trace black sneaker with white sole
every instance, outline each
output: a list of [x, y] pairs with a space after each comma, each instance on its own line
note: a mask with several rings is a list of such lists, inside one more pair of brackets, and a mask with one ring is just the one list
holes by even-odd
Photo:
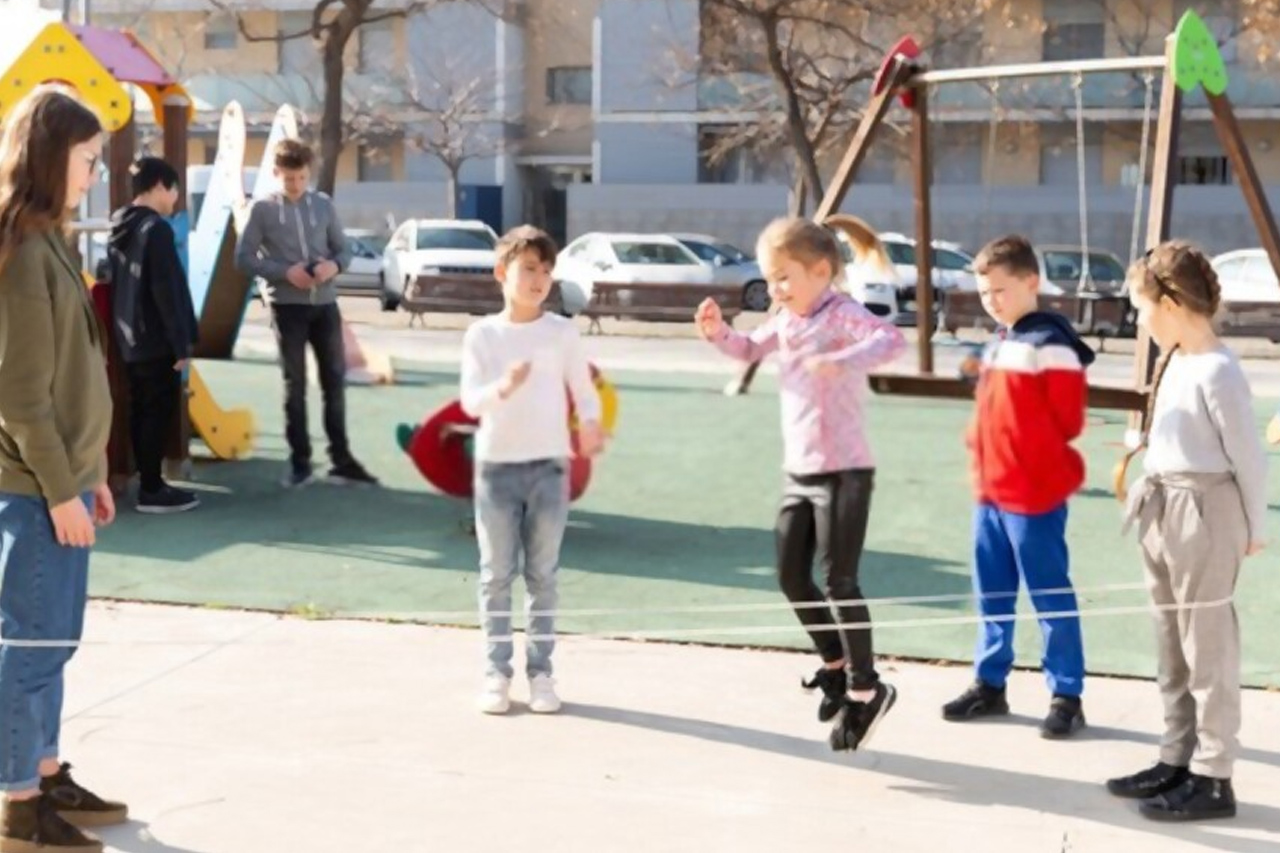
[[287, 489], [292, 489], [301, 488], [311, 484], [315, 478], [313, 468], [309, 465], [292, 465], [281, 480], [281, 485]]
[[138, 512], [146, 514], [171, 514], [184, 512], [194, 509], [200, 505], [199, 498], [192, 492], [165, 484], [157, 491], [153, 492], [139, 491], [135, 507]]
[[854, 751], [868, 743], [881, 720], [895, 704], [897, 692], [893, 686], [884, 682], [877, 682], [874, 695], [869, 701], [858, 701], [846, 696], [844, 707], [837, 715], [829, 737], [829, 744], [834, 751]]
[[333, 466], [328, 473], [326, 480], [335, 485], [358, 486], [378, 486], [379, 482], [377, 478], [370, 474], [364, 467], [354, 460], [342, 464]]

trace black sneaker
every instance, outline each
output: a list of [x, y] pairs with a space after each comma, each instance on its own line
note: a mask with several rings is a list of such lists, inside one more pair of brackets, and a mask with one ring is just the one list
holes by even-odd
[[839, 711], [843, 704], [847, 687], [847, 677], [844, 667], [834, 669], [823, 667], [818, 670], [810, 681], [801, 680], [802, 688], [809, 691], [820, 688], [823, 694], [818, 711], [818, 720], [824, 723], [830, 721]]
[[1085, 726], [1085, 718], [1083, 714], [1080, 697], [1062, 696], [1058, 695], [1053, 698], [1049, 712], [1041, 726], [1040, 732], [1042, 737], [1049, 739], [1058, 739], [1067, 738]]
[[282, 479], [280, 484], [287, 489], [301, 488], [311, 484], [315, 479], [313, 468], [308, 464], [306, 465], [297, 465], [291, 466]]
[[829, 737], [829, 744], [834, 751], [852, 751], [864, 746], [870, 739], [879, 723], [896, 702], [896, 690], [892, 685], [879, 681], [875, 686], [875, 695], [869, 701], [861, 702], [849, 698], [847, 694], [843, 699], [844, 704], [837, 716]]
[[5, 803], [3, 817], [0, 821], [0, 850], [16, 853], [103, 853], [103, 843], [92, 836], [82, 832], [59, 815], [55, 802], [47, 794], [24, 800], [10, 800]]
[[1010, 711], [1004, 688], [996, 688], [976, 680], [961, 696], [943, 706], [942, 713], [944, 719], [955, 722], [964, 721], [985, 717], [1007, 715]]
[[70, 774], [71, 764], [63, 762], [55, 775], [41, 778], [40, 791], [55, 804], [59, 816], [76, 827], [104, 827], [125, 823], [128, 819], [128, 807], [123, 803], [104, 800], [75, 781]]
[[1147, 799], [1177, 788], [1189, 778], [1190, 774], [1188, 767], [1179, 767], [1161, 762], [1152, 767], [1129, 776], [1115, 778], [1107, 781], [1106, 785], [1108, 792], [1117, 797], [1131, 799]]
[[379, 480], [365, 470], [363, 466], [354, 460], [332, 467], [329, 471], [327, 477], [328, 482], [338, 485], [375, 486], [379, 485]]
[[1191, 774], [1179, 787], [1141, 802], [1138, 807], [1143, 816], [1156, 821], [1178, 822], [1235, 817], [1236, 805], [1231, 779], [1221, 779]]
[[200, 505], [199, 498], [192, 492], [165, 484], [157, 491], [153, 492], [139, 491], [135, 507], [138, 512], [148, 514], [169, 514], [185, 512], [194, 509]]

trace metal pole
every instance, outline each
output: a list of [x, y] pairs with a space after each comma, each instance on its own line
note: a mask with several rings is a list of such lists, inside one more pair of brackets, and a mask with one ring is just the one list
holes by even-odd
[[915, 75], [905, 85], [917, 88], [933, 84], [972, 81], [984, 81], [1002, 78], [1052, 76], [1056, 75], [1159, 70], [1168, 67], [1169, 61], [1165, 56], [1152, 57], [1130, 57], [1088, 60], [1033, 63], [928, 71]]

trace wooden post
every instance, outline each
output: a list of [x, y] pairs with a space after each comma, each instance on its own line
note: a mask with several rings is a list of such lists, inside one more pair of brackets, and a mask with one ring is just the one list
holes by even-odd
[[[1162, 87], [1157, 122], [1147, 235], [1147, 249], [1152, 248], [1169, 238], [1174, 188], [1177, 182], [1177, 155], [1182, 96], [1173, 79], [1173, 36], [1167, 39], [1167, 64], [1162, 77]], [[1146, 391], [1151, 383], [1157, 349], [1147, 332], [1140, 327], [1135, 350], [1135, 388]], [[1145, 412], [1131, 414], [1130, 428], [1145, 431]]]
[[[108, 358], [108, 377], [113, 403], [112, 422], [108, 454], [109, 484], [114, 492], [122, 493], [135, 472], [135, 461], [132, 449], [129, 412], [131, 403], [126, 373], [113, 330], [109, 321], [103, 328]], [[111, 136], [108, 149], [109, 195], [110, 213], [127, 205], [132, 199], [130, 168], [134, 160], [136, 147], [136, 126], [132, 118]]]
[[878, 95], [874, 96], [859, 125], [834, 176], [814, 214], [814, 219], [820, 222], [839, 209], [858, 172], [876, 132], [890, 108], [901, 87], [911, 76], [914, 70], [903, 58], [898, 56], [885, 86]]
[[112, 135], [109, 142], [108, 162], [109, 178], [109, 204], [112, 212], [129, 204], [132, 199], [130, 168], [135, 158], [137, 140], [136, 125], [132, 116], [128, 122]]
[[1262, 244], [1266, 251], [1274, 269], [1280, 274], [1280, 238], [1274, 217], [1235, 116], [1232, 104], [1228, 96], [1208, 94], [1208, 99], [1213, 115], [1214, 125], [1223, 147], [1240, 182], [1241, 188]]
[[915, 187], [915, 235], [917, 268], [916, 305], [918, 356], [918, 373], [930, 376], [933, 372], [932, 336], [934, 327], [932, 271], [931, 191], [932, 171], [928, 114], [928, 88], [923, 86], [915, 92], [915, 105], [913, 111], [913, 168]]
[[[180, 180], [178, 197], [174, 213], [186, 211], [189, 123], [189, 108], [185, 98], [165, 100], [163, 108], [163, 146], [164, 158], [177, 172]], [[189, 410], [186, 404], [189, 392], [184, 379], [174, 420], [166, 444], [164, 476], [169, 479], [189, 479], [191, 426]], [[194, 223], [189, 222], [188, 234], [194, 227]]]

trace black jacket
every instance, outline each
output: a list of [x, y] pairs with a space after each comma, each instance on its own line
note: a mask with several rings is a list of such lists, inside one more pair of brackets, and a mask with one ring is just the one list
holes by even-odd
[[178, 360], [190, 357], [197, 339], [198, 325], [185, 272], [177, 252], [175, 236], [171, 226], [159, 213], [145, 206], [131, 205], [112, 215], [113, 227], [108, 246], [109, 274], [113, 289], [113, 329], [123, 360], [130, 363], [154, 360]]

